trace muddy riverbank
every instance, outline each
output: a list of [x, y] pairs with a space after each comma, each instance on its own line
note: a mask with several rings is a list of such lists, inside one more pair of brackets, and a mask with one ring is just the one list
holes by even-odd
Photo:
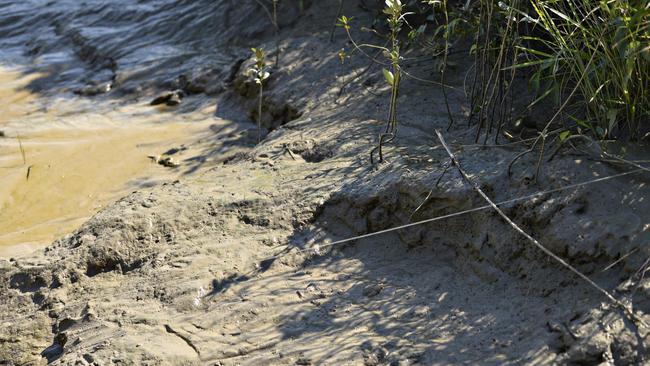
[[[166, 168], [143, 162], [138, 174], [115, 182], [117, 192], [129, 192], [41, 251], [23, 258], [0, 260], [0, 360], [7, 364], [240, 365], [579, 364], [642, 364], [647, 361], [650, 314], [650, 280], [639, 276], [649, 255], [648, 175], [604, 160], [597, 150], [564, 152], [543, 165], [537, 184], [531, 178], [538, 156], [526, 155], [509, 177], [506, 165], [526, 147], [516, 144], [500, 147], [477, 147], [465, 124], [457, 124], [444, 134], [472, 177], [497, 203], [547, 190], [558, 190], [502, 206], [507, 214], [545, 245], [630, 306], [640, 323], [633, 321], [595, 289], [554, 262], [510, 228], [492, 210], [482, 210], [334, 246], [327, 243], [433, 217], [456, 213], [486, 204], [451, 170], [436, 184], [449, 159], [433, 134], [449, 124], [440, 88], [404, 81], [399, 100], [400, 137], [386, 149], [387, 163], [371, 166], [367, 158], [384, 121], [388, 95], [379, 68], [361, 75], [368, 61], [356, 56], [342, 64], [336, 52], [347, 45], [339, 32], [328, 42], [337, 7], [324, 2], [286, 3], [279, 38], [279, 67], [272, 69], [264, 101], [264, 140], [256, 145], [254, 88], [245, 74], [251, 63], [249, 45], [275, 49], [274, 33], [256, 2], [142, 2], [128, 11], [118, 38], [96, 24], [95, 11], [76, 8], [80, 34], [88, 32], [87, 45], [109, 45], [95, 48], [116, 64], [105, 63], [120, 82], [107, 95], [74, 98], [70, 80], [52, 79], [48, 87], [30, 91], [41, 101], [64, 94], [75, 104], [94, 106], [70, 112], [75, 119], [98, 115], [123, 121], [143, 119], [142, 125], [112, 128], [134, 134], [106, 140], [125, 143], [109, 161], [150, 154], [137, 145], [142, 137], [160, 154], [168, 141], [188, 147], [188, 155], [179, 155], [178, 176], [168, 177]], [[160, 92], [179, 86], [180, 76], [219, 87], [191, 94], [177, 109], [156, 110], [147, 103]], [[459, 121], [468, 115], [462, 71], [448, 76], [451, 111]], [[362, 26], [371, 26], [377, 14], [346, 1], [344, 11]], [[214, 45], [229, 45], [230, 58], [214, 66], [207, 56]], [[107, 3], [96, 2], [103, 19], [114, 21], [117, 10]], [[149, 65], [136, 48], [165, 50]], [[148, 29], [152, 34], [143, 48], [134, 29]], [[169, 41], [187, 51], [176, 64]], [[410, 70], [419, 75], [432, 75], [432, 69], [424, 63]], [[120, 70], [141, 70], [122, 80]], [[163, 127], [162, 138], [145, 133]], [[466, 56], [459, 53], [454, 61], [463, 66]], [[73, 139], [83, 146], [87, 134]], [[69, 51], [81, 60], [72, 41]], [[14, 150], [12, 164], [22, 163]], [[146, 27], [148, 21], [168, 28]]]

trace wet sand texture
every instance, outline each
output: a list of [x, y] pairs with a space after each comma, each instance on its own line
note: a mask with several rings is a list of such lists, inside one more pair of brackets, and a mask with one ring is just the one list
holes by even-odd
[[[648, 364], [649, 329], [630, 321], [594, 289], [538, 251], [489, 209], [329, 247], [326, 243], [468, 209], [485, 204], [456, 172], [449, 171], [437, 186], [449, 155], [437, 144], [434, 129], [447, 129], [447, 113], [440, 88], [404, 80], [399, 94], [399, 137], [384, 149], [389, 162], [371, 167], [367, 157], [383, 127], [389, 95], [379, 68], [358, 77], [369, 62], [358, 54], [342, 64], [336, 54], [346, 44], [340, 31], [328, 42], [338, 2], [306, 1], [303, 15], [296, 2], [281, 1], [280, 67], [272, 71], [263, 102], [263, 141], [257, 146], [255, 86], [245, 77], [252, 63], [249, 47], [275, 48], [274, 30], [256, 1], [133, 1], [57, 2], [29, 13], [23, 4], [0, 4], [37, 29], [55, 28], [31, 41], [33, 57], [42, 67], [68, 70], [29, 82], [38, 101], [47, 102], [66, 94], [69, 118], [100, 115], [116, 123], [109, 130], [118, 135], [130, 120], [127, 137], [108, 134], [109, 141], [125, 141], [125, 153], [134, 148], [131, 141], [149, 137], [158, 155], [166, 140], [139, 133], [156, 129], [138, 120], [164, 125], [211, 123], [205, 134], [188, 131], [188, 156], [182, 159], [180, 180], [159, 182], [157, 172], [146, 170], [156, 184], [127, 185], [129, 193], [104, 207], [76, 229], [29, 257], [0, 261], [0, 361], [10, 364], [100, 365], [483, 365]], [[637, 277], [650, 253], [648, 174], [636, 173], [583, 187], [544, 195], [501, 207], [510, 218], [546, 246], [619, 298], [629, 302], [638, 317], [650, 323], [650, 279]], [[598, 160], [598, 151], [564, 152], [542, 166], [537, 185], [531, 182], [538, 155], [526, 155], [508, 177], [507, 164], [526, 147], [478, 148], [465, 124], [459, 122], [444, 135], [465, 170], [495, 202], [628, 171], [627, 167]], [[458, 68], [446, 75], [451, 109], [458, 122], [467, 117], [468, 105], [462, 85], [473, 58], [459, 52], [452, 57]], [[107, 95], [77, 96], [71, 91], [100, 76], [118, 82]], [[176, 109], [154, 110], [148, 103], [161, 93], [182, 88], [188, 95]], [[371, 27], [377, 12], [363, 9], [358, 1], [344, 1], [344, 13], [361, 26]], [[10, 32], [0, 45], [26, 45], [28, 33]], [[98, 126], [91, 122], [74, 142], [103, 145], [85, 132]], [[412, 73], [436, 77], [429, 63], [413, 66]], [[28, 151], [39, 147], [38, 127], [27, 141]], [[79, 63], [56, 64], [55, 49]], [[359, 42], [378, 42], [371, 32], [358, 32]], [[0, 30], [13, 29], [21, 22], [4, 22], [0, 11]], [[176, 145], [175, 126], [163, 134]], [[76, 22], [56, 22], [73, 13]], [[517, 94], [526, 102], [526, 84]]]

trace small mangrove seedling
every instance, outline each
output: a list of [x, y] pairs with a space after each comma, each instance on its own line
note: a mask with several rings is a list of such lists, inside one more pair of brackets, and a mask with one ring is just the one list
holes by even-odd
[[373, 48], [382, 51], [388, 62], [382, 64], [389, 67], [383, 69], [383, 74], [387, 83], [391, 87], [391, 92], [388, 116], [386, 127], [383, 133], [379, 135], [379, 142], [377, 146], [371, 150], [370, 156], [371, 164], [374, 164], [374, 153], [378, 151], [379, 162], [383, 162], [383, 145], [391, 141], [396, 137], [397, 131], [397, 102], [402, 73], [400, 63], [401, 59], [399, 34], [405, 21], [404, 20], [403, 5], [400, 0], [385, 0], [385, 7], [383, 11], [388, 17], [387, 21], [391, 32], [388, 36], [388, 47], [365, 44], [357, 44], [352, 37], [350, 31], [350, 22], [352, 19], [342, 15], [338, 20], [338, 26], [343, 27], [354, 48], [375, 62], [375, 58], [367, 54], [361, 47]]
[[264, 81], [271, 75], [266, 70], [265, 51], [261, 48], [251, 48], [255, 58], [255, 63], [252, 68], [248, 70], [248, 74], [252, 79], [258, 86], [258, 111], [257, 115], [258, 129], [258, 143], [261, 142], [261, 127], [262, 115], [263, 93], [263, 87]]

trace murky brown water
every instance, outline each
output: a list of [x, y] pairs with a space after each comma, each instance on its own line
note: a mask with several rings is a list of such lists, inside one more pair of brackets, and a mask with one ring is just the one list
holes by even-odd
[[[39, 98], [24, 90], [23, 86], [38, 75], [24, 76], [19, 72], [0, 67], [0, 129], [5, 135], [0, 141], [0, 257], [19, 255], [49, 243], [58, 237], [70, 232], [105, 205], [145, 182], [158, 182], [174, 179], [181, 175], [182, 169], [170, 169], [152, 163], [147, 155], [157, 155], [169, 149], [194, 140], [214, 122], [210, 109], [194, 112], [191, 117], [162, 111], [143, 103], [106, 108], [101, 102], [79, 99], [60, 100], [46, 106], [40, 103]], [[94, 105], [100, 106], [101, 112], [94, 110]], [[24, 162], [20, 147], [21, 143], [24, 153]]]
[[[212, 95], [229, 76], [236, 61], [249, 52], [248, 40], [268, 30], [268, 23], [260, 22], [236, 31], [224, 31], [237, 18], [248, 18], [257, 13], [254, 7], [232, 7], [230, 2], [207, 0], [180, 1], [174, 0], [98, 0], [88, 1], [66, 0], [0, 0], [0, 129], [6, 136], [0, 138], [0, 257], [16, 255], [44, 245], [76, 228], [88, 217], [113, 200], [134, 189], [196, 172], [195, 167], [205, 167], [214, 156], [222, 156], [229, 134], [240, 136], [241, 128], [213, 117], [215, 109], [206, 93]], [[192, 101], [181, 105], [182, 112], [151, 107], [147, 103], [157, 92], [179, 88], [180, 76], [193, 82]], [[147, 156], [160, 154], [184, 143], [191, 147], [174, 158], [188, 163], [177, 169], [168, 169], [151, 163]], [[74, 93], [97, 85], [110, 85], [110, 93], [94, 96], [79, 96]], [[216, 122], [228, 131], [218, 140], [208, 127]], [[241, 147], [240, 142], [232, 142], [227, 149]]]

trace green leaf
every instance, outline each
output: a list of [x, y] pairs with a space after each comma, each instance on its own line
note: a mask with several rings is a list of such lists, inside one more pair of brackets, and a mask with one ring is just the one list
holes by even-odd
[[577, 125], [589, 130], [592, 130], [593, 128], [587, 121], [580, 119], [572, 115], [569, 115], [569, 118], [575, 122], [576, 122]]
[[390, 86], [393, 86], [394, 82], [394, 77], [393, 73], [386, 69], [383, 69], [383, 74], [386, 80]]
[[532, 75], [532, 76], [529, 82], [530, 84], [531, 89], [537, 93], [539, 92], [540, 86], [540, 77], [541, 75], [539, 71]]
[[618, 109], [609, 109], [607, 112], [608, 128], [608, 132], [611, 133], [613, 129], [616, 124], [617, 119]]
[[337, 21], [336, 26], [344, 28], [347, 30], [351, 29], [349, 23], [354, 19], [353, 17], [349, 17], [349, 18], [344, 15], [343, 15], [337, 19]]
[[562, 132], [559, 135], [560, 141], [564, 141], [570, 136], [571, 132], [567, 130]]

